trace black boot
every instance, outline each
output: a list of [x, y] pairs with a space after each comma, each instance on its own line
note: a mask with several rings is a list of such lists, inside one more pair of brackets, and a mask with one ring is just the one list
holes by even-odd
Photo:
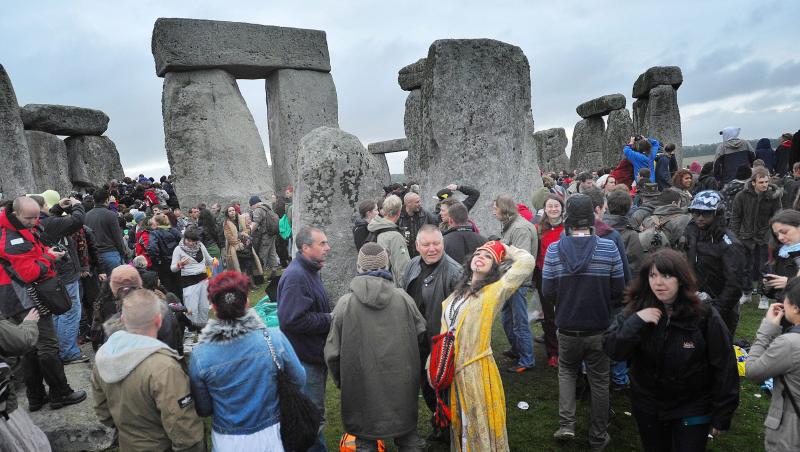
[[51, 397], [50, 404], [51, 409], [58, 409], [70, 405], [76, 404], [81, 402], [85, 400], [87, 396], [86, 392], [82, 390], [72, 391], [71, 393], [64, 396], [57, 397]]
[[43, 398], [28, 398], [29, 412], [35, 412], [40, 410], [43, 406], [49, 402], [48, 396], [47, 398], [46, 394]]

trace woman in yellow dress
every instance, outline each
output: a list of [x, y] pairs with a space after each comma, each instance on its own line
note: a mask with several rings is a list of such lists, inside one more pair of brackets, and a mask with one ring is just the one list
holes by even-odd
[[443, 303], [441, 332], [454, 331], [454, 351], [455, 375], [450, 389], [451, 433], [451, 451], [508, 451], [504, 389], [497, 366], [492, 356], [491, 335], [493, 320], [507, 299], [524, 283], [530, 280], [536, 260], [527, 251], [503, 244], [498, 241], [491, 241], [476, 249], [462, 280], [454, 292]]

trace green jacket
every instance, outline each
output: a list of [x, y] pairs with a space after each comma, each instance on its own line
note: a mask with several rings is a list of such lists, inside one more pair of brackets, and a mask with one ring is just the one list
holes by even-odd
[[521, 216], [516, 214], [516, 217], [503, 225], [501, 239], [504, 244], [513, 246], [524, 250], [528, 252], [533, 256], [537, 256], [538, 246], [538, 234], [533, 224]]
[[393, 222], [377, 215], [367, 226], [368, 231], [378, 233], [384, 231], [377, 236], [377, 243], [387, 250], [390, 262], [390, 269], [396, 287], [401, 287], [406, 267], [410, 259], [408, 250], [405, 239], [402, 234], [398, 231], [398, 226]]

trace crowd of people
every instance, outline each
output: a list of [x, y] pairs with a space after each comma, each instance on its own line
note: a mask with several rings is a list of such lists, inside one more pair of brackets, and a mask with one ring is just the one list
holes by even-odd
[[[509, 450], [503, 382], [491, 341], [493, 321], [499, 316], [508, 342], [503, 369], [511, 379], [536, 367], [534, 344], [543, 343], [547, 364], [558, 372], [558, 441], [575, 441], [577, 400], [587, 396], [591, 406], [587, 448], [598, 452], [610, 444], [611, 393], [628, 393], [644, 451], [701, 451], [710, 438], [737, 428], [731, 423], [739, 403], [739, 373], [734, 348], [740, 306], [753, 301], [766, 313], [745, 363], [744, 377], [758, 383], [774, 378], [770, 410], [764, 422], [766, 450], [800, 450], [800, 333], [800, 265], [800, 135], [784, 134], [774, 151], [766, 138], [753, 149], [736, 128], [726, 128], [714, 162], [679, 168], [675, 146], [642, 136], [631, 137], [616, 168], [542, 174], [543, 187], [533, 190], [530, 206], [507, 194], [492, 200], [496, 224], [479, 227], [468, 216], [481, 195], [479, 188], [451, 183], [437, 192], [429, 210], [414, 183], [389, 185], [380, 199], [361, 200], [352, 230], [357, 262], [347, 295], [331, 301], [320, 274], [331, 248], [325, 231], [310, 225], [291, 225], [292, 186], [268, 201], [255, 194], [245, 207], [237, 203], [190, 206], [184, 215], [169, 177], [114, 180], [88, 193], [61, 195], [52, 191], [16, 198], [3, 205], [0, 219], [0, 440], [18, 450], [49, 450], [47, 439], [26, 413], [84, 402], [88, 393], [70, 387], [63, 366], [91, 361], [79, 347], [90, 342], [95, 350], [91, 381], [92, 402], [99, 421], [116, 429], [120, 450], [206, 450], [203, 418], [210, 417], [213, 450], [327, 450], [323, 429], [328, 376], [339, 389], [342, 425], [359, 450], [382, 450], [381, 441], [393, 440], [401, 451], [422, 451], [431, 442], [448, 443], [451, 450]], [[287, 387], [298, 388], [316, 416], [307, 446], [297, 447], [300, 425], [292, 423]], [[256, 287], [265, 287], [277, 303], [277, 328], [270, 328], [250, 306], [249, 296]], [[539, 297], [543, 336], [533, 337], [528, 306], [534, 290]], [[430, 412], [431, 434], [423, 440], [417, 427], [420, 393]], [[29, 410], [19, 409], [13, 388], [12, 369], [24, 381]]]

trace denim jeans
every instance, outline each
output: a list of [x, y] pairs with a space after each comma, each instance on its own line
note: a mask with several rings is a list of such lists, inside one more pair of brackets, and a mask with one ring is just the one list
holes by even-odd
[[326, 365], [301, 362], [306, 372], [306, 382], [303, 391], [320, 411], [323, 415], [323, 419], [320, 425], [318, 441], [309, 449], [309, 452], [327, 452], [324, 436], [325, 416], [324, 418], [325, 408], [325, 392], [327, 376], [327, 369]]
[[53, 316], [53, 320], [58, 340], [59, 348], [59, 355], [62, 361], [68, 361], [76, 359], [81, 356], [81, 352], [77, 345], [77, 337], [82, 313], [80, 291], [80, 279], [73, 282], [64, 284], [67, 292], [72, 300], [72, 306], [66, 313]]
[[502, 309], [502, 322], [504, 331], [512, 348], [512, 351], [520, 356], [518, 365], [522, 367], [533, 367], [535, 364], [532, 335], [528, 321], [527, 304], [527, 287], [522, 286], [518, 289], [505, 303]]
[[612, 361], [611, 366], [611, 381], [618, 385], [627, 385], [629, 382], [628, 372], [627, 361]]
[[118, 251], [107, 251], [99, 253], [100, 266], [103, 273], [110, 277], [111, 271], [115, 268], [123, 264], [122, 257]]

